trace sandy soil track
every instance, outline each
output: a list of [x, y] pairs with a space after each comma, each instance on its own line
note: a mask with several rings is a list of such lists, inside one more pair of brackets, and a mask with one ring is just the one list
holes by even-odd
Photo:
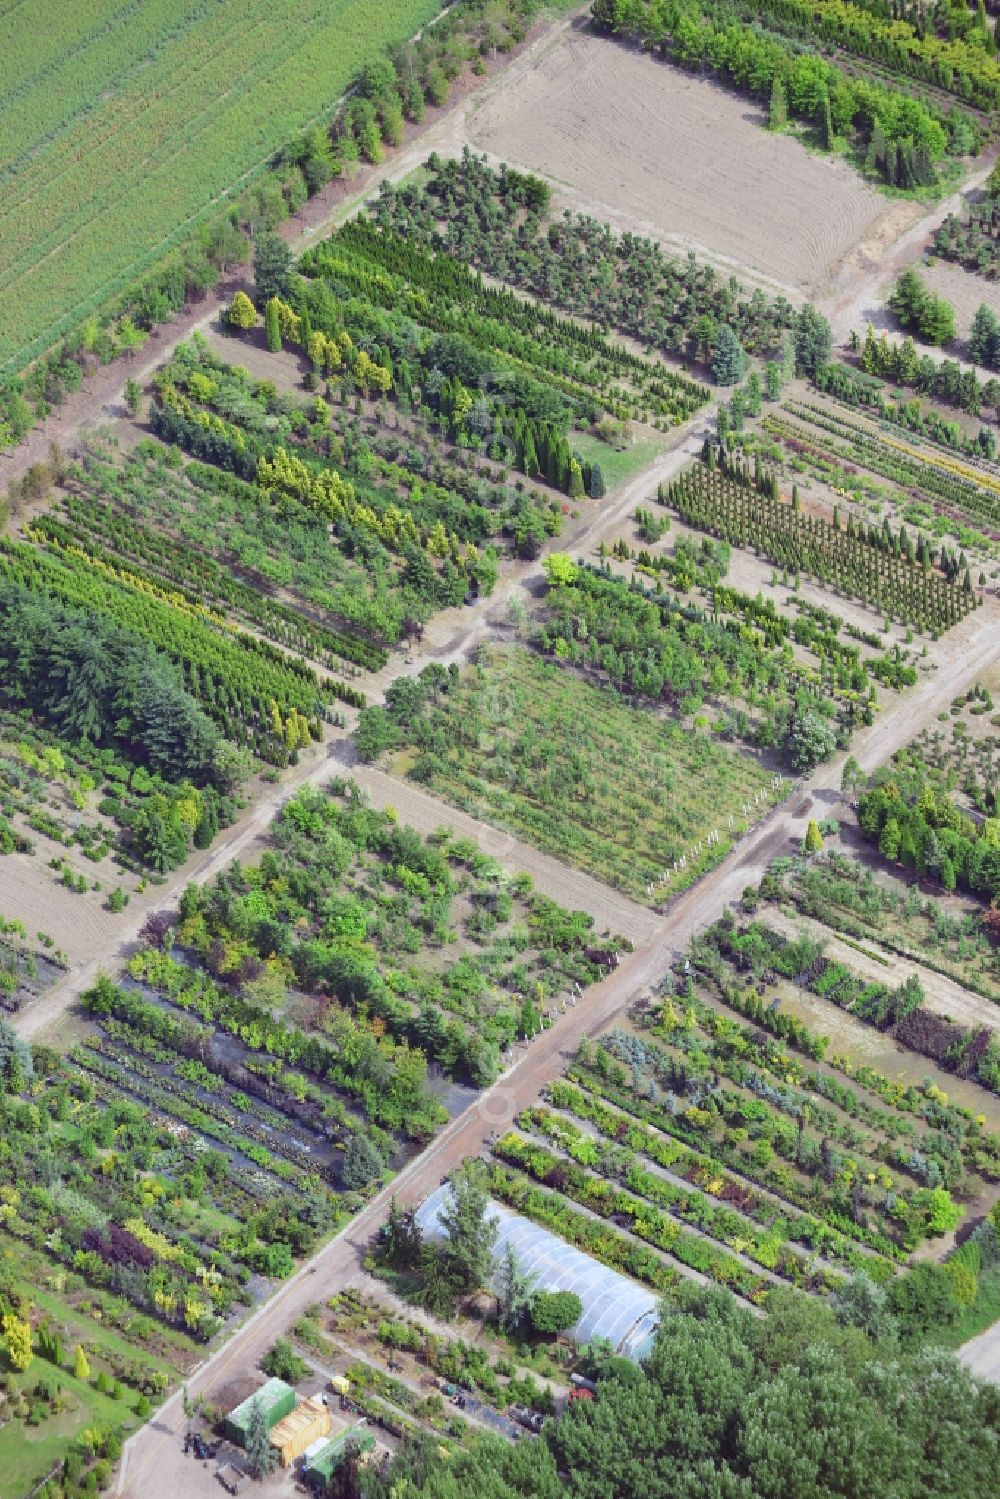
[[794, 138], [768, 135], [753, 103], [629, 48], [576, 30], [558, 44], [540, 52], [531, 70], [523, 69], [510, 88], [478, 98], [469, 112], [468, 131], [472, 144], [492, 156], [537, 170], [556, 182], [558, 205], [583, 209], [622, 228], [647, 233], [682, 253], [690, 248], [738, 272], [755, 271], [764, 284], [809, 296], [828, 281], [843, 258], [886, 210], [887, 203], [842, 162], [808, 153]]

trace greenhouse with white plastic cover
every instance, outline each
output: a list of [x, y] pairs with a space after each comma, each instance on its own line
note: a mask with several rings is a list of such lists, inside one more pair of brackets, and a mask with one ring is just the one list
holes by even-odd
[[[617, 1355], [638, 1361], [650, 1352], [659, 1316], [658, 1298], [627, 1277], [603, 1265], [544, 1228], [492, 1201], [486, 1214], [498, 1224], [498, 1234], [493, 1253], [498, 1265], [509, 1245], [521, 1270], [531, 1276], [538, 1291], [576, 1293], [583, 1306], [583, 1314], [569, 1333], [581, 1345], [597, 1339], [607, 1340]], [[439, 1213], [449, 1200], [451, 1190], [446, 1183], [434, 1191], [416, 1212], [415, 1219], [423, 1237], [433, 1239], [445, 1236]]]

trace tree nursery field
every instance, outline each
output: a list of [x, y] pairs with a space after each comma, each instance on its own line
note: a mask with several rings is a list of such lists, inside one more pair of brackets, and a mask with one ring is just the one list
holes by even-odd
[[[772, 1001], [775, 982], [805, 973], [821, 995], [852, 985], [870, 1011], [890, 1000], [891, 975], [881, 994], [821, 957], [821, 943], [778, 938], [762, 923], [723, 923], [698, 937], [689, 955], [689, 981], [637, 1014], [634, 1023], [582, 1048], [566, 1077], [547, 1088], [547, 1104], [519, 1116], [518, 1131], [499, 1140], [493, 1191], [562, 1231], [598, 1242], [657, 1290], [677, 1289], [686, 1266], [730, 1286], [743, 1298], [760, 1303], [784, 1280], [826, 1298], [853, 1269], [891, 1287], [895, 1270], [928, 1238], [946, 1232], [962, 1215], [947, 1189], [971, 1169], [988, 1201], [997, 1178], [996, 1135], [987, 1135], [968, 1109], [951, 1105], [937, 1084], [908, 1088], [849, 1054], [828, 1052], [825, 1040]], [[568, 1198], [627, 1232], [600, 1229], [559, 1199]], [[637, 1157], [612, 1157], [623, 1144], [638, 1152]], [[550, 1191], [529, 1191], [525, 1174]]]
[[686, 883], [729, 850], [737, 826], [741, 832], [780, 796], [781, 778], [728, 746], [647, 711], [626, 706], [613, 687], [600, 690], [566, 670], [518, 649], [483, 652], [465, 677], [426, 670], [416, 682], [401, 681], [388, 690], [388, 711], [374, 708], [362, 714], [358, 743], [364, 757], [401, 744], [397, 765], [462, 809], [505, 828], [643, 900]]
[[[463, 0], [80, 3], [54, 26], [34, 0], [0, 4], [0, 284], [7, 312], [0, 347], [0, 1428], [0, 1499], [203, 1499], [247, 1473], [267, 1499], [300, 1484], [324, 1499], [678, 1499], [976, 1499], [1000, 1489], [1000, 674], [1000, 325], [994, 288], [999, 75], [992, 4], [866, 0]], [[276, 1472], [292, 1451], [253, 1399], [241, 1447], [223, 1417], [267, 1376], [344, 1400], [299, 1409], [337, 1432], [334, 1449]]]

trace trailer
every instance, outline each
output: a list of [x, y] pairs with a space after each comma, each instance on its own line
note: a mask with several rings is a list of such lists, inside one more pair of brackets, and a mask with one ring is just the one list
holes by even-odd
[[281, 1467], [287, 1468], [319, 1439], [327, 1438], [332, 1430], [332, 1417], [323, 1397], [300, 1401], [292, 1411], [273, 1426], [270, 1433], [271, 1446], [277, 1450]]

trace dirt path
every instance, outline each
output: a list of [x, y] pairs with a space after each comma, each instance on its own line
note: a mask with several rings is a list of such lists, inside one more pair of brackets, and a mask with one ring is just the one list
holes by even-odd
[[[885, 303], [892, 284], [901, 272], [923, 254], [934, 234], [949, 213], [960, 215], [966, 197], [981, 187], [991, 172], [997, 156], [994, 151], [982, 166], [946, 199], [930, 208], [890, 241], [877, 237], [870, 242], [863, 242], [847, 260], [833, 283], [816, 301], [830, 322], [835, 342], [845, 342], [853, 329], [863, 334], [866, 322], [878, 327], [887, 326]], [[925, 350], [939, 356], [941, 350]]]
[[959, 1359], [979, 1378], [1000, 1386], [1000, 1321], [964, 1345], [957, 1351]]

